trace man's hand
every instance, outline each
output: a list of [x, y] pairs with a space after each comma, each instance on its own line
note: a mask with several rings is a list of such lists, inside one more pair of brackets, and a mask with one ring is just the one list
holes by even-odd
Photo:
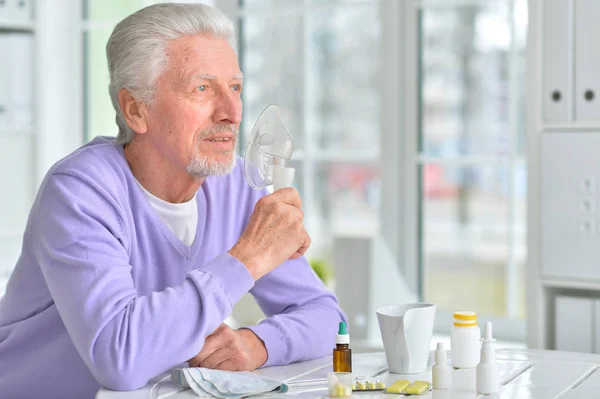
[[213, 333], [206, 338], [203, 348], [196, 356], [188, 361], [189, 367], [201, 367], [224, 370], [235, 371], [252, 371], [264, 364], [267, 359], [267, 351], [263, 341], [258, 338], [251, 330], [247, 329], [234, 330], [225, 324], [221, 324]]
[[311, 240], [303, 225], [303, 212], [301, 208], [301, 201], [297, 191], [293, 188], [283, 188], [272, 194], [263, 197], [257, 203], [246, 227], [239, 240], [228, 253], [246, 266], [253, 277], [255, 281], [271, 271], [288, 259], [294, 259], [303, 255], [311, 244]]

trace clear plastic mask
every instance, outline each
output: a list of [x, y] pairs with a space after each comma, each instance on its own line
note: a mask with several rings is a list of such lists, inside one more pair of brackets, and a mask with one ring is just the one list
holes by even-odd
[[281, 116], [279, 105], [272, 104], [266, 107], [259, 117], [252, 130], [245, 152], [245, 165], [244, 170], [246, 179], [252, 188], [260, 190], [274, 184], [274, 190], [292, 185], [295, 170], [286, 166], [286, 162], [290, 160], [293, 152], [294, 143], [291, 135]]

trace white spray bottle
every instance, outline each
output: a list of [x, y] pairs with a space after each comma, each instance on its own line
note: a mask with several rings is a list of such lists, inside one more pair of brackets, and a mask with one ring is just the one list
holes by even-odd
[[476, 389], [478, 393], [485, 394], [491, 394], [499, 392], [499, 373], [496, 362], [495, 349], [494, 343], [495, 339], [492, 338], [492, 322], [486, 322], [484, 326], [484, 336], [482, 339], [482, 344], [480, 362], [476, 368]]

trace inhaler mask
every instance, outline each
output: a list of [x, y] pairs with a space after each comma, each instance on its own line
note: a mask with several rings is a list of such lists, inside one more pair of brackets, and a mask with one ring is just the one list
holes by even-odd
[[293, 140], [290, 133], [281, 116], [279, 106], [273, 104], [266, 107], [259, 117], [252, 130], [245, 152], [245, 164], [244, 171], [246, 179], [253, 189], [260, 190], [272, 185], [275, 191], [284, 187], [291, 187], [295, 176], [295, 168], [286, 167], [286, 162], [290, 160], [293, 150]]

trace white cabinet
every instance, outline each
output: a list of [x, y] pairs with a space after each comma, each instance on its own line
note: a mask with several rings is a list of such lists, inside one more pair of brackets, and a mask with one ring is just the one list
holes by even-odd
[[597, 304], [597, 300], [586, 298], [563, 296], [557, 296], [555, 304], [555, 349], [560, 350], [590, 353], [596, 352], [599, 348], [595, 345], [594, 323]]
[[600, 353], [600, 299], [596, 298], [590, 298], [583, 296], [571, 296], [562, 294], [555, 297], [554, 338], [554, 349], [577, 352], [594, 353]]
[[554, 348], [589, 352], [600, 351], [600, 218], [600, 52], [597, 48], [600, 37], [600, 0], [528, 0], [528, 20], [527, 86], [528, 106], [527, 110], [528, 204], [528, 306], [527, 310], [528, 346], [532, 348]]
[[541, 99], [543, 123], [552, 124], [578, 123], [583, 124], [600, 124], [600, 53], [597, 48], [600, 31], [600, 0], [545, 0], [541, 3], [542, 23], [541, 58], [542, 84]]
[[575, 0], [574, 15], [575, 25], [575, 57], [574, 61], [575, 81], [575, 88], [574, 95], [575, 101], [574, 120], [584, 122], [600, 122], [600, 53], [598, 49], [598, 39], [600, 35], [600, 0]]
[[20, 21], [28, 21], [32, 19], [33, 10], [33, 6], [34, 0], [3, 0], [8, 6], [8, 19]]
[[565, 132], [559, 133], [543, 134], [541, 138], [540, 164], [542, 165], [541, 172], [541, 244], [542, 273], [545, 278], [595, 279], [600, 282], [600, 186], [600, 133], [579, 133]]
[[569, 102], [571, 98], [570, 75], [570, 47], [568, 18], [570, 9], [569, 0], [545, 0], [543, 11], [543, 29], [542, 52], [543, 74], [543, 118], [545, 122], [559, 122], [566, 123], [569, 119]]

